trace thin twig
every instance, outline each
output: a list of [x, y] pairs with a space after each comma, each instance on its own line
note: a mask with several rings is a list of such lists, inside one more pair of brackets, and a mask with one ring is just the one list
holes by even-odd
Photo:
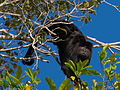
[[[0, 54], [0, 56], [5, 57], [5, 58], [17, 59], [17, 60], [36, 59], [36, 57], [29, 57], [29, 58], [19, 58], [14, 56], [9, 56], [10, 55]], [[38, 58], [38, 60], [44, 61], [43, 62], [46, 62], [49, 63], [49, 61], [48, 60], [44, 60], [44, 59]], [[47, 55], [42, 55], [38, 57], [48, 56]], [[49, 54], [48, 54], [49, 55]]]
[[110, 3], [105, 0], [104, 0], [100, 2], [105, 3], [113, 7], [119, 12], [120, 12], [120, 8], [119, 10], [118, 6], [114, 5]]

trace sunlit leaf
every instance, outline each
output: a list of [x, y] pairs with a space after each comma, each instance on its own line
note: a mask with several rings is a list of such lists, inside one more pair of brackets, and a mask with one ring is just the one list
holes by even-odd
[[94, 70], [84, 70], [83, 69], [82, 74], [89, 75], [97, 75], [102, 77], [102, 76], [98, 71]]
[[18, 80], [21, 81], [27, 77], [25, 75], [23, 76]]
[[103, 88], [103, 85], [97, 85], [96, 87], [92, 87], [92, 90], [106, 90], [106, 88]]
[[115, 77], [115, 73], [109, 75], [109, 79], [113, 79]]
[[84, 60], [86, 61], [81, 62], [83, 61], [79, 61], [77, 64], [77, 71], [79, 72], [84, 69], [86, 69], [92, 66], [87, 66], [87, 65], [89, 62], [89, 60]]
[[116, 81], [114, 84], [115, 88], [117, 88], [117, 90], [120, 90], [120, 81]]
[[103, 60], [107, 57], [107, 52], [105, 51], [101, 51], [100, 54], [100, 59]]
[[98, 2], [96, 1], [95, 0], [94, 5], [97, 9], [99, 6]]
[[83, 65], [81, 61], [80, 60], [77, 64], [77, 71], [81, 71], [79, 70], [83, 69], [84, 66]]
[[0, 80], [0, 86], [8, 87], [9, 85], [9, 83], [3, 80]]
[[16, 77], [12, 75], [8, 72], [7, 73], [7, 74], [9, 77], [14, 79], [14, 82], [11, 78], [11, 81], [16, 83], [18, 84], [22, 84], [24, 83], [20, 82], [20, 80], [16, 78]]
[[63, 81], [59, 88], [59, 90], [68, 90], [74, 85], [70, 84], [70, 82], [72, 80], [69, 79], [67, 79]]
[[84, 1], [83, 3], [83, 7], [89, 7], [90, 6], [88, 1]]
[[115, 55], [120, 55], [120, 53], [115, 53]]
[[77, 70], [76, 66], [72, 60], [67, 61], [69, 62], [65, 62], [65, 63], [71, 70], [75, 72]]
[[116, 80], [120, 80], [120, 74], [119, 73], [115, 73], [116, 77]]
[[107, 45], [103, 47], [103, 51], [107, 50], [110, 45]]
[[115, 66], [110, 66], [110, 70], [116, 70], [117, 66], [113, 65]]
[[100, 53], [100, 57], [101, 61], [105, 59], [107, 57], [107, 53], [106, 50], [109, 46], [110, 45], [106, 45], [106, 47], [105, 45]]
[[117, 62], [116, 63], [116, 64], [120, 64], [120, 61], [119, 61]]
[[46, 76], [46, 80], [50, 88], [50, 90], [57, 90], [56, 87], [55, 83], [54, 82], [51, 78], [47, 77]]
[[33, 81], [34, 78], [33, 73], [31, 69], [32, 68], [27, 68], [28, 71], [26, 73]]

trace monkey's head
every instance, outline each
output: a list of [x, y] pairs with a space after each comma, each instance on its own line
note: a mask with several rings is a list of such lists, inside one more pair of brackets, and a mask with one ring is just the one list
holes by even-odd
[[55, 21], [51, 20], [44, 25], [48, 28], [43, 30], [45, 31], [45, 32], [50, 35], [54, 38], [59, 38], [57, 39], [65, 40], [70, 33], [70, 29], [69, 28], [71, 23], [68, 23], [70, 22], [63, 20], [65, 19], [56, 19], [58, 20], [53, 20]]

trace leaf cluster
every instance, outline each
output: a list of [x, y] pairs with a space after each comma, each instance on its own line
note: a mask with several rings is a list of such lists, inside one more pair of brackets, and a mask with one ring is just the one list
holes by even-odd
[[[28, 75], [23, 75], [23, 71], [21, 67], [22, 66], [18, 66], [17, 70], [15, 74], [15, 75], [10, 74], [7, 70], [5, 77], [4, 75], [3, 77], [0, 81], [0, 86], [5, 87], [3, 88], [7, 88], [16, 89], [17, 87], [17, 90], [30, 90], [40, 83], [41, 82], [37, 77], [38, 72], [36, 72], [38, 71], [34, 72], [29, 68], [27, 68], [26, 74]], [[27, 81], [25, 84], [23, 81], [24, 80], [29, 76], [30, 80], [31, 81]]]
[[101, 77], [105, 80], [102, 82], [101, 81], [101, 85], [97, 85], [100, 83], [96, 82], [93, 82], [98, 84], [94, 85], [94, 88], [98, 88], [98, 87], [102, 89], [104, 87], [102, 86], [107, 87], [111, 84], [112, 86], [111, 87], [115, 89], [116, 87], [116, 89], [120, 89], [119, 84], [120, 86], [119, 82], [120, 78], [120, 72], [119, 74], [117, 70], [118, 66], [119, 62], [120, 64], [119, 58], [116, 57], [120, 55], [120, 53], [114, 53], [110, 55], [111, 54], [107, 54], [110, 53], [106, 50], [108, 50], [110, 46], [108, 45], [107, 45], [103, 47], [102, 51], [100, 51], [100, 55], [99, 53], [100, 57], [101, 63], [103, 67], [104, 77]]

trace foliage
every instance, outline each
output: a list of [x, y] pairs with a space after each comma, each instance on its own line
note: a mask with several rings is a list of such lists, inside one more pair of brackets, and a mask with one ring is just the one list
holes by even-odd
[[[82, 21], [82, 22], [87, 24], [88, 22], [92, 20], [91, 15], [96, 15], [96, 8], [99, 8], [100, 4], [104, 1], [105, 4], [105, 0], [101, 1], [102, 0], [0, 0], [0, 41], [1, 39], [0, 46], [0, 86], [4, 87], [5, 88], [10, 88], [14, 89], [16, 88], [19, 90], [31, 90], [32, 88], [36, 88], [36, 87], [41, 81], [37, 78], [38, 72], [38, 71], [34, 72], [30, 69], [32, 68], [27, 68], [25, 75], [24, 74], [23, 69], [18, 65], [19, 61], [24, 60], [29, 58], [23, 58], [26, 50], [31, 44], [34, 48], [35, 52], [32, 58], [46, 62], [50, 62], [49, 61], [44, 59], [45, 56], [49, 56], [52, 55], [56, 60], [56, 52], [52, 51], [51, 47], [46, 44], [46, 42], [54, 40], [51, 36], [51, 31], [49, 35], [49, 36], [41, 29], [48, 27], [45, 23], [49, 20], [54, 20], [58, 18], [61, 18], [66, 19], [70, 21]], [[96, 80], [92, 80], [93, 84], [93, 86], [91, 86], [93, 90], [105, 90], [110, 86], [114, 89], [120, 89], [120, 73], [118, 73], [117, 69], [120, 62], [118, 57], [120, 53], [115, 53], [109, 54], [110, 45], [106, 45], [99, 54], [100, 56], [101, 65], [102, 65], [104, 74], [102, 74], [97, 71], [89, 69], [92, 66], [87, 66], [88, 60], [87, 60], [83, 62], [79, 62], [76, 64], [71, 61], [71, 60], [65, 64], [75, 73], [77, 77], [79, 77], [83, 75], [96, 75], [101, 78], [102, 78], [102, 82], [97, 82]], [[74, 88], [76, 90], [80, 87], [75, 87], [73, 83], [71, 83], [69, 79], [64, 80], [59, 87], [57, 87], [53, 80], [48, 77], [47, 76], [46, 81], [50, 87], [51, 90], [69, 90], [70, 88]], [[88, 87], [89, 83], [86, 83], [88, 82], [82, 80], [82, 82], [85, 86], [87, 90], [88, 88], [92, 89]], [[34, 43], [39, 43], [38, 47], [35, 47]], [[24, 81], [24, 80], [29, 77], [29, 81]], [[115, 6], [111, 5], [115, 8], [116, 8], [120, 6]], [[39, 35], [35, 33], [39, 31]]]
[[114, 53], [108, 57], [107, 49], [109, 49], [109, 45], [106, 46], [102, 48], [104, 49], [100, 52], [100, 56], [101, 62], [103, 66], [104, 75], [103, 79], [105, 80], [103, 83], [103, 85], [105, 88], [109, 86], [111, 83], [112, 87], [112, 88], [116, 89], [114, 88], [120, 89], [119, 86], [119, 80], [120, 78], [119, 77], [120, 73], [117, 73], [117, 69], [118, 65], [116, 64], [119, 64], [119, 58], [116, 57], [120, 55], [120, 53]]
[[50, 87], [50, 90], [68, 90], [73, 87], [73, 84], [70, 84], [70, 79], [65, 79], [61, 84], [59, 88], [60, 89], [56, 89], [56, 86], [54, 82], [52, 82], [54, 81], [50, 79], [52, 78], [47, 77], [46, 80], [48, 83]]
[[[82, 75], [97, 75], [102, 78], [105, 80], [102, 82], [98, 82], [95, 80], [93, 80], [93, 83], [92, 90], [106, 90], [106, 89], [110, 84], [111, 82], [112, 88], [120, 89], [119, 84], [120, 86], [119, 78], [120, 80], [120, 74], [116, 72], [117, 68], [117, 64], [119, 64], [120, 62], [116, 57], [116, 55], [120, 55], [120, 53], [116, 53], [112, 54], [108, 59], [107, 56], [107, 49], [109, 48], [108, 44], [107, 46], [103, 47], [103, 49], [100, 53], [101, 62], [104, 68], [103, 71], [104, 71], [104, 75], [102, 75], [98, 72], [97, 71], [88, 69], [88, 68], [92, 66], [86, 66], [88, 62], [88, 60], [87, 60], [83, 62], [78, 62], [75, 66], [75, 62], [74, 64], [70, 59], [70, 61], [65, 63], [76, 75], [78, 77], [80, 77]], [[1, 85], [7, 88], [9, 87], [10, 88], [19, 88], [17, 89], [22, 90], [27, 89], [25, 90], [30, 90], [40, 83], [41, 82], [37, 77], [38, 71], [34, 72], [29, 68], [27, 68], [26, 75], [22, 75], [23, 72], [21, 66], [18, 66], [17, 70], [14, 77], [13, 75], [12, 75], [7, 71], [5, 76], [4, 76], [2, 80], [0, 80]], [[57, 89], [56, 85], [53, 80], [48, 77], [46, 77], [46, 80], [49, 86], [50, 86], [50, 90], [68, 90], [74, 87], [74, 88], [74, 90], [78, 90], [79, 87], [75, 87], [73, 86], [75, 85], [69, 82], [72, 80], [68, 79], [65, 79], [61, 84], [59, 88]], [[28, 76], [29, 76], [31, 80], [26, 82], [27, 83], [25, 83], [21, 81], [27, 77]], [[88, 83], [84, 81], [82, 81], [82, 82], [85, 86], [87, 90], [88, 90]], [[111, 80], [115, 79], [114, 82]], [[104, 67], [108, 66], [107, 67], [107, 68]], [[108, 64], [110, 65], [107, 65]]]
[[[30, 90], [40, 83], [41, 82], [37, 77], [38, 72], [36, 72], [38, 71], [34, 72], [29, 68], [27, 68], [26, 75], [23, 75], [24, 71], [23, 73], [21, 66], [18, 66], [17, 70], [15, 74], [16, 75], [12, 75], [7, 71], [5, 76], [2, 77], [4, 78], [0, 80], [0, 86], [4, 87], [5, 88], [9, 88], [13, 89], [13, 90], [17, 88], [17, 90]], [[30, 80], [26, 82], [23, 82], [24, 79], [28, 77], [29, 75]]]

